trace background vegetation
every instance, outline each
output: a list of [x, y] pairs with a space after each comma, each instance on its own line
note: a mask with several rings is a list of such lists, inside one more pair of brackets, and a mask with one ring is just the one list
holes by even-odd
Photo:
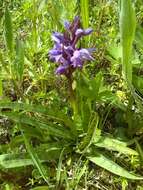
[[[143, 67], [143, 0], [138, 0], [134, 1], [128, 0], [69, 0], [0, 0], [0, 37], [0, 189], [3, 190], [50, 190], [96, 189], [107, 190], [115, 189], [143, 190], [143, 185]], [[53, 31], [64, 32], [63, 24], [64, 20], [72, 21], [75, 15], [80, 15], [81, 21], [83, 28], [91, 27], [94, 31], [90, 37], [85, 37], [81, 42], [81, 47], [95, 47], [96, 49], [93, 55], [94, 61], [86, 63], [82, 71], [77, 70], [74, 74], [74, 79], [72, 87], [76, 96], [76, 112], [69, 101], [68, 82], [64, 76], [55, 75], [56, 64], [52, 63], [49, 59], [48, 52], [53, 46], [51, 39], [51, 35]]]

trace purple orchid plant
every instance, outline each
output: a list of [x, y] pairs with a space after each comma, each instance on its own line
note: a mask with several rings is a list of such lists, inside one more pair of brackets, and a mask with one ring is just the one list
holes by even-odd
[[54, 42], [54, 48], [49, 51], [49, 54], [50, 60], [59, 64], [58, 68], [56, 70], [56, 74], [60, 74], [64, 75], [68, 77], [71, 76], [74, 71], [78, 68], [82, 69], [83, 65], [86, 60], [94, 60], [92, 56], [91, 55], [94, 50], [94, 48], [88, 48], [90, 49], [83, 48], [79, 48], [77, 42], [82, 38], [80, 37], [86, 36], [92, 33], [93, 31], [91, 28], [85, 29], [80, 28], [80, 20], [79, 16], [76, 16], [73, 21], [74, 22], [70, 23], [67, 21], [64, 22], [65, 32], [63, 33], [55, 32], [54, 31], [52, 35], [52, 39]]

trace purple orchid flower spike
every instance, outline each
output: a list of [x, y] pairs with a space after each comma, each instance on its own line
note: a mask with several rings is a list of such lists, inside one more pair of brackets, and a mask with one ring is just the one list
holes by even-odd
[[68, 77], [70, 75], [78, 68], [82, 69], [84, 62], [87, 61], [94, 60], [92, 56], [91, 57], [92, 52], [93, 54], [94, 48], [87, 48], [89, 49], [83, 48], [79, 48], [77, 44], [77, 43], [80, 39], [81, 38], [85, 36], [90, 35], [93, 31], [91, 28], [83, 29], [80, 27], [80, 20], [79, 16], [76, 16], [73, 21], [72, 23], [71, 23], [67, 21], [64, 22], [65, 31], [63, 34], [59, 32], [53, 32], [52, 37], [53, 42], [54, 40], [54, 45], [53, 49], [50, 50], [49, 53], [50, 60], [59, 64], [59, 65], [56, 71], [56, 74], [65, 75]]

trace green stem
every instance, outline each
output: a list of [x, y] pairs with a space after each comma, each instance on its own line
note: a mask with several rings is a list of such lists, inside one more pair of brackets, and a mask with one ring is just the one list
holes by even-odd
[[76, 99], [75, 92], [72, 87], [73, 79], [71, 74], [67, 76], [68, 81], [69, 93], [69, 98], [71, 106], [72, 106], [74, 118], [75, 118], [75, 117], [78, 113], [78, 111]]

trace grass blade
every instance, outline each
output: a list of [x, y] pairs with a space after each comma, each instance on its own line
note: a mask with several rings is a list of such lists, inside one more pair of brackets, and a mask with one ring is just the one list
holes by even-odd
[[81, 166], [77, 166], [78, 168], [75, 174], [74, 173], [74, 177], [72, 183], [72, 189], [78, 190], [76, 189], [78, 189], [78, 185], [80, 181], [80, 180], [85, 174], [87, 169], [88, 161], [87, 159], [81, 168]]
[[43, 167], [39, 158], [37, 154], [32, 147], [28, 141], [28, 140], [24, 133], [22, 133], [23, 135], [24, 140], [27, 150], [28, 151], [31, 158], [34, 164], [37, 168], [39, 172], [45, 181], [46, 182], [48, 183], [47, 178], [46, 172], [44, 167]]
[[66, 148], [63, 148], [60, 155], [59, 160], [58, 166], [56, 174], [56, 179], [57, 183], [56, 186], [58, 190], [58, 186], [60, 181], [62, 166], [62, 162], [64, 150]]
[[83, 26], [84, 28], [88, 28], [89, 22], [89, 4], [88, 0], [80, 0], [81, 14]]

